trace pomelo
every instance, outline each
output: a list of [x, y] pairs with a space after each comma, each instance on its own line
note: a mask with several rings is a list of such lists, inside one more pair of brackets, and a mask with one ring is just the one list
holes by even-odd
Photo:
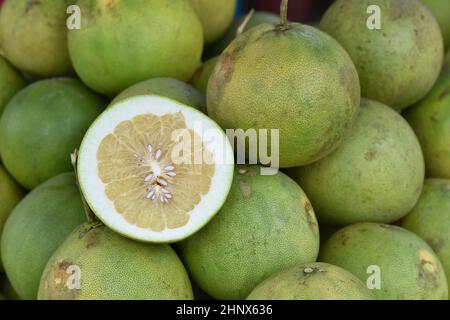
[[290, 171], [291, 176], [302, 186], [310, 198], [316, 211], [319, 221], [333, 225], [345, 225], [358, 222], [394, 222], [408, 213], [414, 206], [420, 195], [424, 179], [424, 162], [422, 152], [418, 141], [408, 123], [396, 112], [390, 108], [378, 102], [363, 99], [358, 117], [346, 140], [337, 151], [325, 158], [308, 166], [296, 168]]
[[120, 101], [108, 108], [93, 124], [85, 135], [79, 152], [78, 173], [81, 188], [87, 201], [97, 217], [113, 230], [125, 236], [142, 241], [155, 242], [172, 242], [183, 239], [196, 232], [208, 222], [222, 206], [230, 189], [233, 176], [234, 161], [232, 148], [225, 134], [216, 123], [199, 111], [167, 98], [156, 96], [137, 96]]
[[407, 109], [404, 115], [414, 130], [421, 144], [425, 159], [426, 171], [428, 177], [445, 178], [450, 178], [450, 70], [443, 72], [431, 91], [427, 95], [424, 99], [412, 107]]
[[237, 0], [189, 0], [190, 3], [199, 17], [203, 26], [204, 40], [206, 45], [208, 45], [219, 39], [226, 31], [232, 21], [236, 6]]
[[66, 13], [68, 7], [76, 1], [74, 0], [61, 0], [57, 1], [51, 0], [7, 0], [0, 11], [0, 41], [5, 55], [12, 64], [23, 71], [41, 77], [46, 77], [66, 75], [71, 73], [72, 69], [67, 46], [67, 33], [66, 20], [68, 16]]
[[350, 58], [343, 48], [333, 39], [324, 33], [310, 26], [286, 22], [285, 14], [282, 14], [282, 23], [278, 25], [261, 24], [241, 34], [231, 43], [220, 57], [208, 83], [207, 104], [209, 115], [225, 129], [279, 130], [279, 141], [268, 141], [268, 149], [273, 149], [274, 145], [279, 145], [279, 165], [283, 168], [309, 164], [326, 156], [338, 147], [348, 130], [353, 124], [360, 103], [360, 90], [357, 72]]
[[217, 216], [212, 221], [196, 234], [180, 243], [180, 253], [193, 280], [202, 290], [217, 299], [245, 299], [257, 285], [270, 275], [300, 263], [312, 262], [316, 260], [319, 247], [319, 235], [316, 218], [311, 204], [300, 187], [286, 175], [280, 172], [270, 176], [261, 175], [259, 166], [237, 166], [231, 191], [224, 205]]
[[[9, 215], [16, 205], [22, 199], [23, 195], [23, 191], [9, 175], [0, 164], [0, 240], [2, 235], [4, 225]], [[3, 269], [1, 255], [1, 249], [0, 252], [0, 271], [4, 270]]]
[[36, 299], [40, 278], [46, 264], [51, 255], [72, 231], [85, 219], [79, 192], [76, 187], [75, 178], [72, 173], [64, 173], [53, 178], [40, 185], [27, 195], [14, 209], [5, 225], [1, 242], [3, 264], [9, 280], [19, 296], [23, 299]]
[[[429, 10], [417, 0], [337, 0], [332, 4], [323, 17], [320, 25], [321, 29], [328, 33], [338, 41], [349, 53], [358, 70], [361, 83], [362, 96], [371, 99], [387, 104], [398, 111], [415, 103], [426, 95], [438, 77], [442, 63], [443, 53], [443, 39], [438, 23]], [[373, 23], [377, 21], [376, 11], [368, 13], [368, 9], [372, 10], [373, 6], [378, 6], [380, 16], [380, 26]]]
[[[189, 277], [180, 259], [169, 245], [154, 245], [135, 242], [122, 237], [106, 227], [86, 223], [77, 228], [56, 251], [50, 259], [42, 275], [38, 298], [42, 300], [122, 300], [131, 299], [146, 300], [150, 299], [165, 300], [193, 300], [193, 295]], [[75, 277], [79, 277], [80, 287], [76, 286], [77, 281]]]
[[203, 95], [193, 87], [191, 85], [173, 78], [156, 78], [148, 80], [136, 84], [125, 90], [116, 97], [112, 102], [112, 104], [133, 96], [142, 95], [157, 95], [166, 97], [192, 107], [206, 113], [206, 103], [205, 96]]
[[435, 17], [440, 25], [444, 40], [445, 47], [450, 48], [450, 0], [421, 0], [424, 5], [428, 7]]
[[324, 263], [309, 263], [299, 265], [273, 275], [257, 286], [246, 299], [249, 300], [373, 300], [371, 293], [367, 288], [360, 280], [349, 272], [339, 267]]
[[83, 12], [81, 29], [69, 30], [69, 50], [75, 69], [83, 82], [96, 91], [110, 96], [114, 96], [134, 84], [151, 78], [162, 77], [170, 77], [185, 81], [189, 80], [200, 63], [203, 47], [203, 37], [202, 26], [199, 19], [187, 0], [160, 0], [156, 1], [138, 0], [131, 1], [125, 0], [102, 0], [98, 1], [84, 0], [78, 0], [77, 4]]
[[5, 167], [20, 184], [28, 189], [32, 189], [49, 178], [63, 172], [71, 171], [70, 154], [80, 143], [84, 134], [92, 122], [102, 111], [106, 103], [103, 99], [92, 93], [78, 80], [67, 78], [56, 78], [37, 82], [23, 89], [10, 101], [5, 110], [0, 121], [0, 134], [1, 138], [0, 151], [1, 157]]
[[350, 272], [364, 282], [373, 286], [372, 293], [378, 299], [401, 300], [444, 300], [448, 298], [448, 288], [444, 271], [438, 258], [426, 242], [411, 232], [396, 226], [372, 223], [359, 223], [344, 228], [335, 233], [321, 248], [319, 261], [339, 266]]
[[0, 56], [0, 116], [10, 99], [19, 91], [25, 86], [25, 82], [23, 78], [4, 58]]
[[19, 296], [18, 296], [16, 292], [7, 278], [5, 274], [3, 278], [1, 281], [0, 290], [6, 300], [21, 300]]
[[446, 179], [428, 179], [425, 183], [423, 192], [417, 204], [414, 208], [402, 221], [401, 226], [415, 233], [428, 242], [429, 245], [433, 248], [443, 265], [449, 286], [450, 286], [450, 180]]
[[195, 88], [205, 95], [207, 94], [207, 89], [209, 80], [219, 58], [218, 57], [214, 57], [204, 62], [200, 68], [198, 68], [193, 77], [190, 81]]

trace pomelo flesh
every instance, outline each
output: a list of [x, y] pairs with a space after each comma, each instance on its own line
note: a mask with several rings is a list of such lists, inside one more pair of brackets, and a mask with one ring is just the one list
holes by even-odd
[[0, 56], [0, 117], [7, 104], [14, 95], [23, 88], [26, 84], [23, 78], [18, 71], [15, 70], [4, 58]]

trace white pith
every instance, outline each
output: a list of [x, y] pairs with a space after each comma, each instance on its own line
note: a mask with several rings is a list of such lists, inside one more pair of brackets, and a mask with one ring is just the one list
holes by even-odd
[[[80, 147], [78, 162], [78, 176], [81, 189], [86, 200], [97, 217], [109, 227], [119, 233], [137, 240], [149, 242], [173, 242], [183, 239], [199, 230], [203, 226], [213, 217], [222, 206], [231, 187], [234, 167], [234, 156], [232, 148], [226, 136], [216, 123], [197, 110], [183, 105], [177, 102], [163, 97], [146, 95], [129, 98], [115, 104], [104, 112], [93, 124], [87, 132]], [[121, 214], [116, 211], [114, 204], [105, 194], [105, 185], [99, 177], [97, 162], [97, 150], [104, 137], [113, 132], [116, 126], [122, 122], [143, 114], [151, 114], [159, 116], [180, 112], [184, 116], [187, 127], [195, 131], [202, 136], [202, 132], [197, 131], [194, 123], [200, 121], [204, 130], [213, 129], [223, 133], [223, 142], [219, 144], [205, 144], [206, 149], [212, 153], [215, 164], [215, 172], [212, 178], [209, 191], [191, 212], [189, 222], [182, 227], [175, 229], [169, 229], [159, 232], [141, 228], [131, 224], [123, 218]], [[163, 170], [172, 168], [160, 168]], [[174, 170], [167, 170], [168, 173]]]

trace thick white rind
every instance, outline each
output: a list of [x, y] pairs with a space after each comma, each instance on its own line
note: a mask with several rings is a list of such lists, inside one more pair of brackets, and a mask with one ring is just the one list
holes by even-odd
[[[164, 97], [146, 95], [128, 98], [115, 104], [104, 112], [92, 125], [87, 132], [83, 140], [79, 151], [78, 166], [78, 178], [83, 195], [96, 216], [111, 229], [127, 237], [146, 242], [170, 243], [184, 239], [198, 231], [214, 217], [225, 201], [231, 187], [234, 168], [234, 154], [230, 143], [220, 127], [212, 120], [197, 110]], [[205, 195], [191, 213], [189, 221], [185, 226], [175, 229], [166, 229], [160, 233], [132, 225], [117, 212], [112, 201], [108, 199], [105, 193], [105, 184], [99, 179], [97, 164], [97, 151], [101, 142], [105, 136], [113, 132], [114, 128], [121, 122], [139, 115], [146, 114], [160, 115], [182, 112], [188, 128], [195, 129], [194, 123], [201, 122], [203, 130], [214, 129], [223, 134], [223, 140], [221, 144], [206, 144], [206, 148], [212, 153], [215, 161], [215, 173], [212, 179], [209, 192]]]

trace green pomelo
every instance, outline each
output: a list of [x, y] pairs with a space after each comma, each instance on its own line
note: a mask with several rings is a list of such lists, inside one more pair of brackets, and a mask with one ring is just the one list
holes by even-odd
[[437, 20], [441, 28], [442, 34], [443, 34], [444, 42], [446, 48], [450, 48], [450, 0], [421, 0], [430, 10], [433, 14]]
[[279, 130], [279, 141], [267, 141], [269, 150], [279, 147], [279, 167], [290, 167], [308, 164], [323, 158], [334, 150], [342, 141], [344, 136], [353, 124], [360, 102], [360, 90], [357, 72], [347, 53], [335, 40], [315, 28], [305, 25], [295, 23], [284, 26], [278, 25], [261, 24], [238, 36], [220, 57], [209, 81], [207, 98], [208, 114], [225, 129]]
[[237, 0], [189, 0], [190, 3], [199, 17], [202, 23], [205, 43], [207, 45], [212, 43], [221, 37], [226, 31], [232, 22], [236, 6]]
[[[350, 55], [358, 70], [361, 83], [362, 96], [371, 99], [387, 104], [398, 111], [415, 103], [426, 95], [438, 77], [442, 63], [443, 53], [443, 43], [442, 36], [438, 23], [429, 10], [417, 0], [338, 0], [333, 3], [322, 19], [320, 27], [340, 42]], [[380, 29], [371, 28], [376, 16], [367, 13], [369, 6], [377, 5], [381, 10]]]
[[[238, 30], [246, 18], [246, 15], [233, 22], [232, 24], [228, 29], [221, 39], [215, 43], [212, 47], [207, 49], [208, 56], [216, 56], [221, 54], [226, 48], [235, 38], [237, 36]], [[259, 11], [254, 13], [248, 22], [245, 26], [243, 30], [245, 32], [258, 25], [265, 23], [273, 25], [279, 24], [280, 20], [279, 16], [272, 13], [261, 11]]]
[[420, 195], [424, 179], [424, 162], [422, 152], [418, 141], [408, 123], [396, 112], [390, 108], [380, 103], [363, 99], [361, 105], [361, 109], [355, 124], [341, 147], [331, 155], [309, 166], [292, 169], [290, 174], [304, 189], [310, 198], [316, 211], [319, 221], [333, 225], [345, 225], [358, 222], [379, 222], [388, 223], [396, 221], [408, 213], [414, 206]]
[[[23, 197], [23, 192], [20, 188], [4, 169], [0, 164], [0, 240], [2, 235], [4, 225], [7, 219], [11, 212], [17, 204]], [[3, 269], [1, 257], [1, 249], [0, 251], [0, 271], [4, 270]]]
[[[97, 226], [90, 224], [83, 224], [75, 230], [57, 250], [50, 259], [42, 275], [38, 298], [42, 300], [126, 300], [131, 299], [146, 300], [150, 299], [165, 300], [193, 300], [193, 295], [189, 277], [180, 259], [169, 245], [153, 245], [136, 242], [122, 237], [104, 226]], [[74, 274], [79, 276], [81, 281], [79, 288], [70, 288], [72, 274], [70, 270], [77, 270]]]
[[66, 20], [68, 16], [66, 13], [68, 7], [76, 1], [74, 0], [41, 0], [37, 1], [29, 0], [7, 0], [2, 7], [0, 14], [0, 41], [5, 55], [12, 64], [23, 71], [41, 77], [46, 77], [66, 75], [72, 71], [72, 67], [68, 52], [67, 43], [67, 33]]
[[[321, 248], [319, 260], [328, 263], [342, 267], [363, 281], [375, 286], [372, 292], [377, 299], [402, 300], [435, 300], [440, 299], [444, 300], [448, 298], [448, 288], [445, 274], [442, 266], [438, 258], [426, 242], [411, 232], [396, 226], [372, 223], [359, 223], [344, 228], [335, 233]], [[378, 283], [380, 289], [375, 289]]]
[[440, 259], [444, 268], [449, 286], [450, 286], [450, 180], [440, 179], [428, 179], [425, 183], [422, 195], [414, 209], [403, 219], [402, 224], [403, 227], [415, 233], [428, 242], [428, 243], [434, 250]]
[[316, 218], [312, 206], [304, 193], [297, 184], [281, 172], [270, 176], [261, 175], [259, 166], [240, 166], [236, 168], [232, 188], [224, 205], [215, 218], [205, 227], [188, 239], [180, 243], [180, 253], [192, 278], [202, 290], [217, 299], [243, 299], [263, 280], [274, 273], [297, 264], [315, 261], [318, 253], [319, 243], [319, 235]]
[[372, 300], [373, 298], [370, 291], [367, 288], [359, 279], [347, 271], [339, 267], [324, 263], [309, 263], [296, 266], [292, 268], [273, 275], [256, 287], [247, 298], [247, 300]]
[[156, 78], [148, 80], [135, 84], [121, 93], [113, 100], [111, 104], [114, 104], [127, 98], [139, 95], [158, 95], [170, 98], [181, 103], [195, 108], [205, 113], [206, 113], [206, 105], [205, 96], [203, 95], [190, 85], [176, 79], [170, 78]]
[[125, 0], [79, 0], [77, 4], [83, 13], [81, 29], [69, 30], [69, 50], [75, 69], [80, 77], [88, 86], [101, 93], [114, 96], [134, 84], [151, 78], [164, 77], [170, 77], [185, 81], [189, 80], [200, 63], [203, 47], [203, 38], [202, 27], [198, 17], [186, 0], [160, 0], [156, 1], [138, 0], [131, 1]]
[[406, 110], [405, 117], [415, 132], [421, 144], [425, 159], [426, 171], [428, 177], [445, 178], [450, 178], [450, 70], [443, 72], [433, 88], [424, 99], [412, 107]]
[[0, 121], [0, 134], [1, 138], [0, 153], [5, 167], [20, 184], [28, 189], [32, 189], [49, 178], [64, 172], [71, 171], [70, 153], [79, 146], [84, 134], [90, 125], [103, 110], [105, 103], [103, 99], [92, 93], [78, 80], [66, 78], [56, 78], [37, 82], [20, 91], [8, 104]]
[[203, 63], [201, 67], [197, 70], [193, 77], [190, 81], [195, 88], [205, 95], [207, 94], [207, 91], [208, 83], [212, 73], [213, 72], [219, 58], [220, 57], [215, 57], [210, 59]]
[[0, 56], [0, 117], [3, 111], [7, 104], [14, 95], [26, 85], [26, 84], [23, 78], [4, 58]]
[[28, 194], [14, 209], [6, 223], [1, 242], [2, 258], [7, 276], [19, 296], [23, 299], [36, 299], [41, 275], [48, 260], [52, 254], [65, 239], [85, 218], [79, 193], [77, 189], [74, 174], [66, 173], [57, 176], [47, 181]]

